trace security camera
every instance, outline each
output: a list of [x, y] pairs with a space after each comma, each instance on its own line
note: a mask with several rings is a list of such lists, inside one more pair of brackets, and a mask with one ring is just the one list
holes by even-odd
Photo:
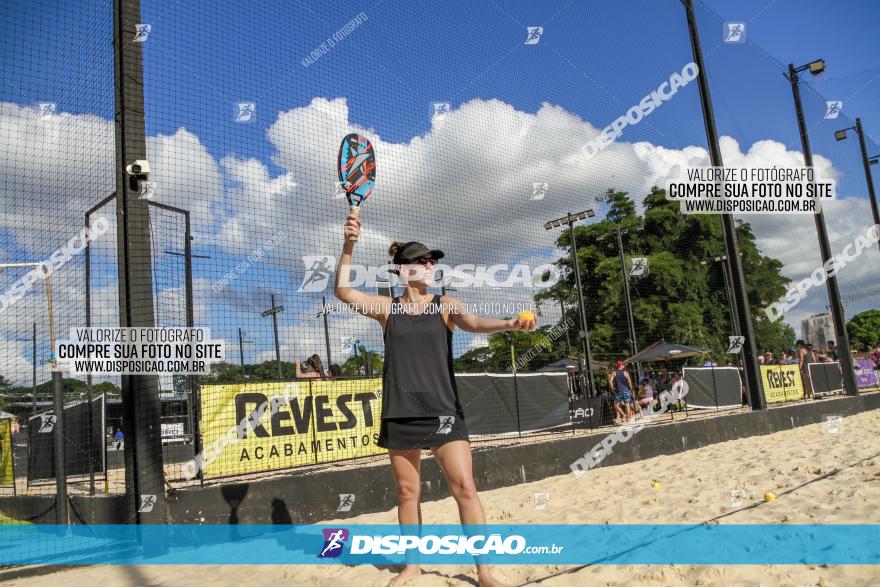
[[127, 166], [126, 170], [129, 175], [135, 176], [139, 176], [148, 175], [150, 172], [150, 168], [149, 164], [147, 160], [137, 160]]

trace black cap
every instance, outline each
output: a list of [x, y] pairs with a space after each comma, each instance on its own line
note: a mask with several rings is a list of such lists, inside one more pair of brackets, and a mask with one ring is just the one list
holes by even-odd
[[422, 243], [414, 241], [410, 241], [400, 246], [393, 258], [393, 264], [405, 264], [425, 255], [429, 255], [434, 259], [439, 259], [445, 256], [443, 251], [435, 249], [429, 249]]

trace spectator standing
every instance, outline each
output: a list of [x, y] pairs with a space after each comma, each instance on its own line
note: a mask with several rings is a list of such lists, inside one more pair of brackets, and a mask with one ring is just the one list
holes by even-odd
[[633, 390], [632, 382], [629, 374], [625, 369], [624, 361], [616, 360], [616, 369], [610, 373], [608, 379], [613, 395], [613, 407], [620, 421], [626, 421], [632, 416]]
[[812, 387], [809, 378], [808, 366], [809, 361], [808, 356], [807, 346], [804, 340], [800, 339], [796, 342], [797, 350], [797, 358], [803, 384], [805, 397], [808, 397], [812, 395]]

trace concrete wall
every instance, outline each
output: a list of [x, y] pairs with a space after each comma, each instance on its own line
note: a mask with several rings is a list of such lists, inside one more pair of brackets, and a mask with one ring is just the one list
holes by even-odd
[[[177, 490], [167, 497], [170, 523], [227, 523], [298, 524], [388, 510], [396, 506], [396, 495], [390, 470], [385, 460], [378, 464], [346, 470], [310, 473], [294, 472], [272, 479]], [[617, 445], [600, 466], [610, 466], [663, 455], [673, 454], [719, 442], [773, 433], [823, 421], [830, 414], [851, 415], [863, 411], [880, 409], [880, 393], [856, 397], [839, 397], [780, 407], [761, 412], [736, 413], [720, 417], [676, 421], [670, 424], [645, 428], [633, 441]], [[558, 435], [543, 442], [510, 447], [474, 447], [473, 458], [477, 486], [480, 491], [570, 473], [570, 465], [609, 433], [612, 429], [604, 429], [601, 433], [574, 436]], [[12, 517], [50, 523], [55, 522], [52, 496], [0, 497], [0, 511]], [[120, 523], [126, 519], [124, 498], [74, 498], [74, 509], [90, 523]], [[426, 457], [421, 464], [423, 501], [438, 500], [449, 495], [444, 479], [433, 458]], [[355, 493], [356, 499], [351, 513], [336, 513], [340, 493]]]

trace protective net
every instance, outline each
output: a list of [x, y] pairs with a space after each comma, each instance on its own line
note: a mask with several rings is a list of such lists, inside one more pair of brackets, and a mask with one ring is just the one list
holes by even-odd
[[[211, 8], [168, 0], [145, 0], [124, 26], [129, 85], [143, 94], [123, 111], [144, 123], [142, 137], [126, 123], [127, 159], [117, 155], [114, 59], [114, 3], [89, 1], [68, 7], [21, 1], [6, 6], [1, 73], [12, 82], [0, 90], [1, 263], [36, 263], [48, 259], [84, 228], [84, 214], [131, 180], [124, 167], [143, 157], [151, 169], [121, 212], [115, 196], [89, 214], [105, 228], [89, 238], [89, 256], [76, 249], [51, 275], [55, 336], [88, 324], [119, 327], [128, 302], [133, 325], [204, 328], [224, 343], [226, 358], [202, 376], [166, 375], [128, 380], [115, 374], [63, 375], [72, 409], [100, 396], [100, 440], [83, 439], [93, 459], [71, 454], [69, 493], [123, 493], [134, 481], [136, 463], [125, 457], [126, 442], [135, 442], [164, 473], [137, 497], [199, 482], [385, 455], [378, 446], [384, 351], [383, 329], [335, 299], [334, 282], [348, 206], [336, 169], [340, 139], [351, 132], [366, 135], [376, 151], [376, 188], [361, 208], [362, 232], [353, 252], [353, 286], [372, 295], [401, 295], [405, 290], [388, 267], [391, 242], [417, 241], [444, 252], [431, 293], [458, 297], [472, 312], [507, 321], [528, 308], [539, 313], [538, 331], [489, 334], [454, 331], [452, 360], [472, 439], [489, 441], [612, 424], [614, 363], [647, 351], [627, 364], [636, 402], [671, 386], [686, 366], [697, 398], [677, 405], [682, 410], [741, 408], [751, 400], [742, 388], [733, 291], [734, 274], [718, 214], [685, 214], [667, 195], [668, 185], [710, 162], [686, 20], [681, 2], [552, 2], [530, 7], [450, 1], [434, 5], [332, 2], [316, 4], [217, 2]], [[813, 214], [750, 214], [735, 217], [756, 352], [766, 361], [761, 392], [772, 405], [843, 391], [839, 379], [821, 365], [836, 334], [827, 314], [829, 302], [822, 265]], [[853, 350], [864, 371], [876, 328], [878, 246], [863, 246], [873, 222], [855, 130], [841, 143], [833, 131], [855, 126], [855, 104], [866, 108], [865, 138], [869, 155], [880, 153], [867, 106], [878, 95], [877, 70], [854, 71], [832, 61], [818, 78], [801, 71], [801, 96], [816, 169], [837, 180], [837, 197], [823, 206], [832, 253], [854, 253], [837, 275]], [[773, 56], [747, 36], [762, 16], [752, 15], [738, 37], [729, 17], [699, 2], [695, 8], [725, 166], [740, 168], [804, 166], [784, 54]], [[24, 430], [15, 440], [16, 492], [54, 492], [54, 473], [33, 490], [28, 471], [31, 416], [52, 412], [47, 280], [15, 286], [33, 267], [4, 267], [0, 274], [4, 402]], [[797, 338], [814, 346], [813, 372], [797, 365]], [[767, 311], [805, 278], [801, 296], [783, 312]], [[130, 292], [120, 294], [120, 264], [129, 268]], [[161, 443], [137, 426], [161, 425]], [[776, 386], [791, 371], [801, 383]], [[861, 389], [877, 385], [866, 374]]]

